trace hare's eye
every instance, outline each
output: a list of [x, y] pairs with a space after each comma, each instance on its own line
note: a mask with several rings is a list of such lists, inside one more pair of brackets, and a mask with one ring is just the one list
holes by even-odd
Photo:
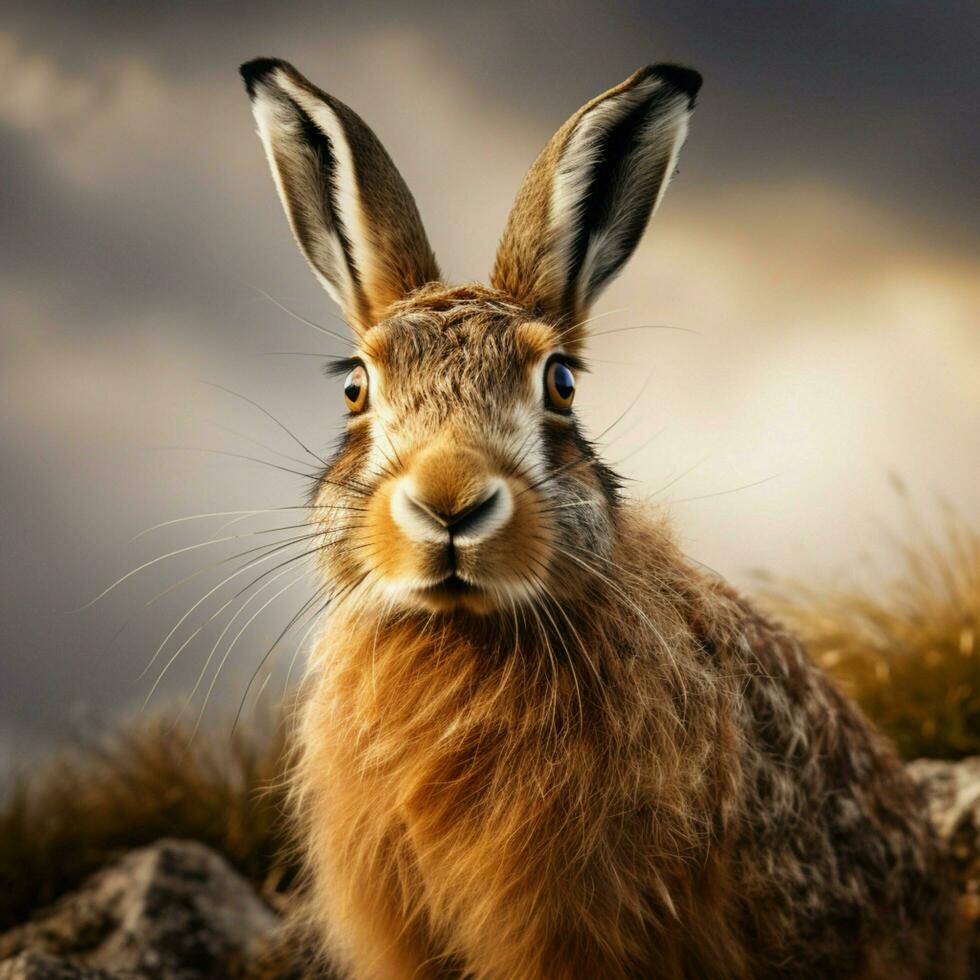
[[368, 378], [367, 373], [363, 366], [357, 365], [347, 376], [344, 383], [344, 396], [347, 407], [351, 413], [359, 413], [366, 407], [368, 388]]
[[552, 360], [546, 369], [545, 386], [547, 400], [550, 406], [560, 411], [569, 411], [574, 400], [575, 388], [575, 380], [572, 371], [566, 364], [559, 360]]

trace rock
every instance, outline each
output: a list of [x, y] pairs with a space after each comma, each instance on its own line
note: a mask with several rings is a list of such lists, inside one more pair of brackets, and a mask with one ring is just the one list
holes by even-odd
[[942, 838], [949, 840], [953, 837], [958, 825], [973, 820], [973, 825], [980, 829], [975, 819], [980, 810], [980, 755], [953, 762], [921, 759], [909, 763], [906, 768], [910, 775], [922, 788], [926, 794], [932, 820]]
[[35, 952], [26, 952], [0, 963], [0, 980], [112, 980], [113, 974], [97, 969], [78, 966], [65, 959]]
[[973, 921], [980, 951], [980, 755], [955, 762], [931, 760], [916, 760], [906, 767], [912, 777], [923, 789], [927, 798], [931, 819], [939, 835], [947, 845], [954, 861], [963, 897], [963, 908], [968, 917]]
[[164, 839], [150, 847], [133, 852], [117, 864], [96, 875], [78, 891], [66, 897], [39, 918], [0, 937], [0, 980], [100, 980], [104, 977], [126, 977], [135, 980], [200, 980], [244, 975], [246, 966], [277, 928], [278, 920], [247, 882], [218, 855], [199, 843]]
[[968, 924], [969, 978], [980, 978], [980, 755], [955, 762], [932, 760], [916, 760], [907, 766], [908, 772], [924, 791], [931, 819], [938, 834], [946, 844], [953, 860], [961, 895], [961, 908]]

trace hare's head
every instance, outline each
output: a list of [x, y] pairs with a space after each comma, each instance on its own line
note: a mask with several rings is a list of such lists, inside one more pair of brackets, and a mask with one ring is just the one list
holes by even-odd
[[315, 87], [285, 62], [260, 59], [242, 69], [272, 173], [295, 238], [318, 279], [340, 305], [356, 336], [353, 356], [337, 363], [349, 418], [342, 444], [319, 482], [313, 503], [324, 534], [322, 554], [335, 591], [356, 591], [402, 608], [488, 612], [535, 598], [582, 589], [608, 558], [617, 522], [617, 479], [598, 459], [578, 424], [573, 405], [590, 305], [631, 255], [671, 176], [701, 80], [694, 71], [666, 65], [645, 68], [576, 112], [550, 141], [528, 173], [507, 224], [489, 286], [445, 287], [411, 195], [377, 137], [351, 109]]

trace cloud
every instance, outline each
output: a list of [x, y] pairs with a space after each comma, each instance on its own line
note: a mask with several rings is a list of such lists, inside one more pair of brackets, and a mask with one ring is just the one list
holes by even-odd
[[48, 132], [75, 125], [90, 112], [97, 101], [97, 86], [87, 79], [69, 77], [57, 67], [53, 60], [38, 53], [28, 53], [18, 39], [8, 33], [0, 33], [0, 67], [7, 81], [0, 95], [0, 123], [22, 129]]
[[[973, 476], [974, 447], [980, 443], [980, 400], [975, 381], [980, 363], [980, 339], [976, 331], [980, 286], [969, 253], [923, 247], [901, 216], [889, 213], [830, 186], [793, 183], [726, 191], [698, 201], [681, 179], [620, 282], [611, 289], [605, 305], [625, 311], [601, 322], [607, 330], [637, 324], [664, 324], [698, 332], [626, 331], [593, 341], [595, 356], [614, 362], [619, 389], [611, 404], [593, 405], [599, 428], [619, 414], [650, 373], [654, 379], [633, 413], [643, 422], [616, 447], [628, 459], [627, 472], [651, 491], [671, 483], [658, 499], [682, 501], [674, 509], [695, 556], [739, 580], [751, 566], [802, 574], [850, 563], [863, 548], [874, 553], [884, 544], [868, 517], [896, 510], [886, 473], [897, 470], [922, 492], [941, 491], [971, 514], [980, 506], [980, 490]], [[647, 447], [642, 439], [651, 429], [661, 434]], [[617, 390], [607, 376], [601, 391]]]
[[43, 138], [44, 162], [56, 168], [61, 176], [84, 186], [113, 181], [129, 163], [131, 154], [159, 144], [160, 132], [169, 132], [168, 149], [172, 154], [181, 148], [181, 128], [174, 127], [173, 109], [180, 103], [179, 92], [155, 75], [144, 61], [132, 56], [107, 57], [84, 74], [67, 70], [41, 51], [31, 49], [10, 33], [0, 33], [0, 68], [6, 81], [0, 94], [0, 124]]

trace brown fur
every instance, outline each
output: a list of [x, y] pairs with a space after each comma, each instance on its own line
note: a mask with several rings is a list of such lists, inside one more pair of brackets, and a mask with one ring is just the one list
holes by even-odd
[[[311, 660], [291, 797], [309, 877], [306, 916], [326, 958], [357, 980], [466, 977], [478, 980], [570, 980], [574, 978], [919, 978], [956, 976], [952, 902], [935, 839], [893, 751], [811, 662], [794, 639], [680, 554], [662, 517], [622, 500], [618, 483], [570, 414], [550, 407], [541, 380], [553, 355], [575, 366], [585, 336], [570, 298], [590, 300], [630, 253], [664, 185], [684, 132], [696, 83], [684, 69], [648, 68], [576, 114], [536, 165], [530, 183], [544, 189], [561, 172], [582, 171], [566, 195], [522, 192], [498, 258], [494, 287], [421, 285], [359, 333], [357, 353], [371, 384], [312, 500], [331, 608]], [[582, 195], [582, 212], [552, 236], [556, 216], [541, 203]], [[577, 154], [581, 126], [590, 127], [590, 153]]]
[[[376, 135], [352, 109], [316, 87], [286, 62], [261, 59], [246, 80], [252, 93], [274, 77], [280, 80], [271, 103], [281, 115], [281, 129], [265, 134], [268, 157], [276, 175], [284, 207], [299, 246], [315, 270], [342, 305], [350, 322], [362, 330], [384, 318], [392, 304], [416, 287], [439, 278], [439, 269], [421, 223], [413, 196]], [[314, 126], [308, 111], [309, 104], [318, 105], [333, 115], [349, 147], [353, 171], [346, 179], [343, 170], [344, 157], [327, 140], [313, 145], [296, 137], [302, 129]], [[322, 245], [324, 230], [342, 238], [351, 291], [343, 292], [342, 279], [334, 275]], [[355, 198], [346, 209], [333, 199], [347, 179]], [[355, 254], [352, 224], [362, 222], [366, 238], [363, 251]], [[310, 100], [302, 105], [297, 102], [297, 92]]]
[[614, 88], [596, 97], [571, 116], [546, 145], [527, 173], [512, 208], [500, 245], [490, 280], [495, 287], [550, 316], [575, 320], [585, 317], [586, 311], [577, 307], [566, 308], [561, 271], [541, 259], [554, 248], [554, 229], [552, 221], [552, 179], [575, 126], [587, 112], [611, 98], [632, 88], [645, 73], [641, 70]]
[[295, 804], [315, 884], [310, 906], [329, 931], [329, 953], [356, 965], [355, 976], [452, 976], [454, 963], [477, 977], [941, 977], [952, 976], [943, 870], [916, 796], [892, 753], [792, 642], [733, 596], [691, 569], [647, 515], [623, 514], [623, 549], [614, 581], [631, 592], [638, 607], [623, 609], [610, 585], [605, 608], [594, 594], [563, 605], [581, 648], [548, 650], [549, 630], [520, 618], [509, 624], [409, 618], [380, 630], [373, 619], [334, 621], [323, 638], [299, 738], [304, 758], [295, 776]]

